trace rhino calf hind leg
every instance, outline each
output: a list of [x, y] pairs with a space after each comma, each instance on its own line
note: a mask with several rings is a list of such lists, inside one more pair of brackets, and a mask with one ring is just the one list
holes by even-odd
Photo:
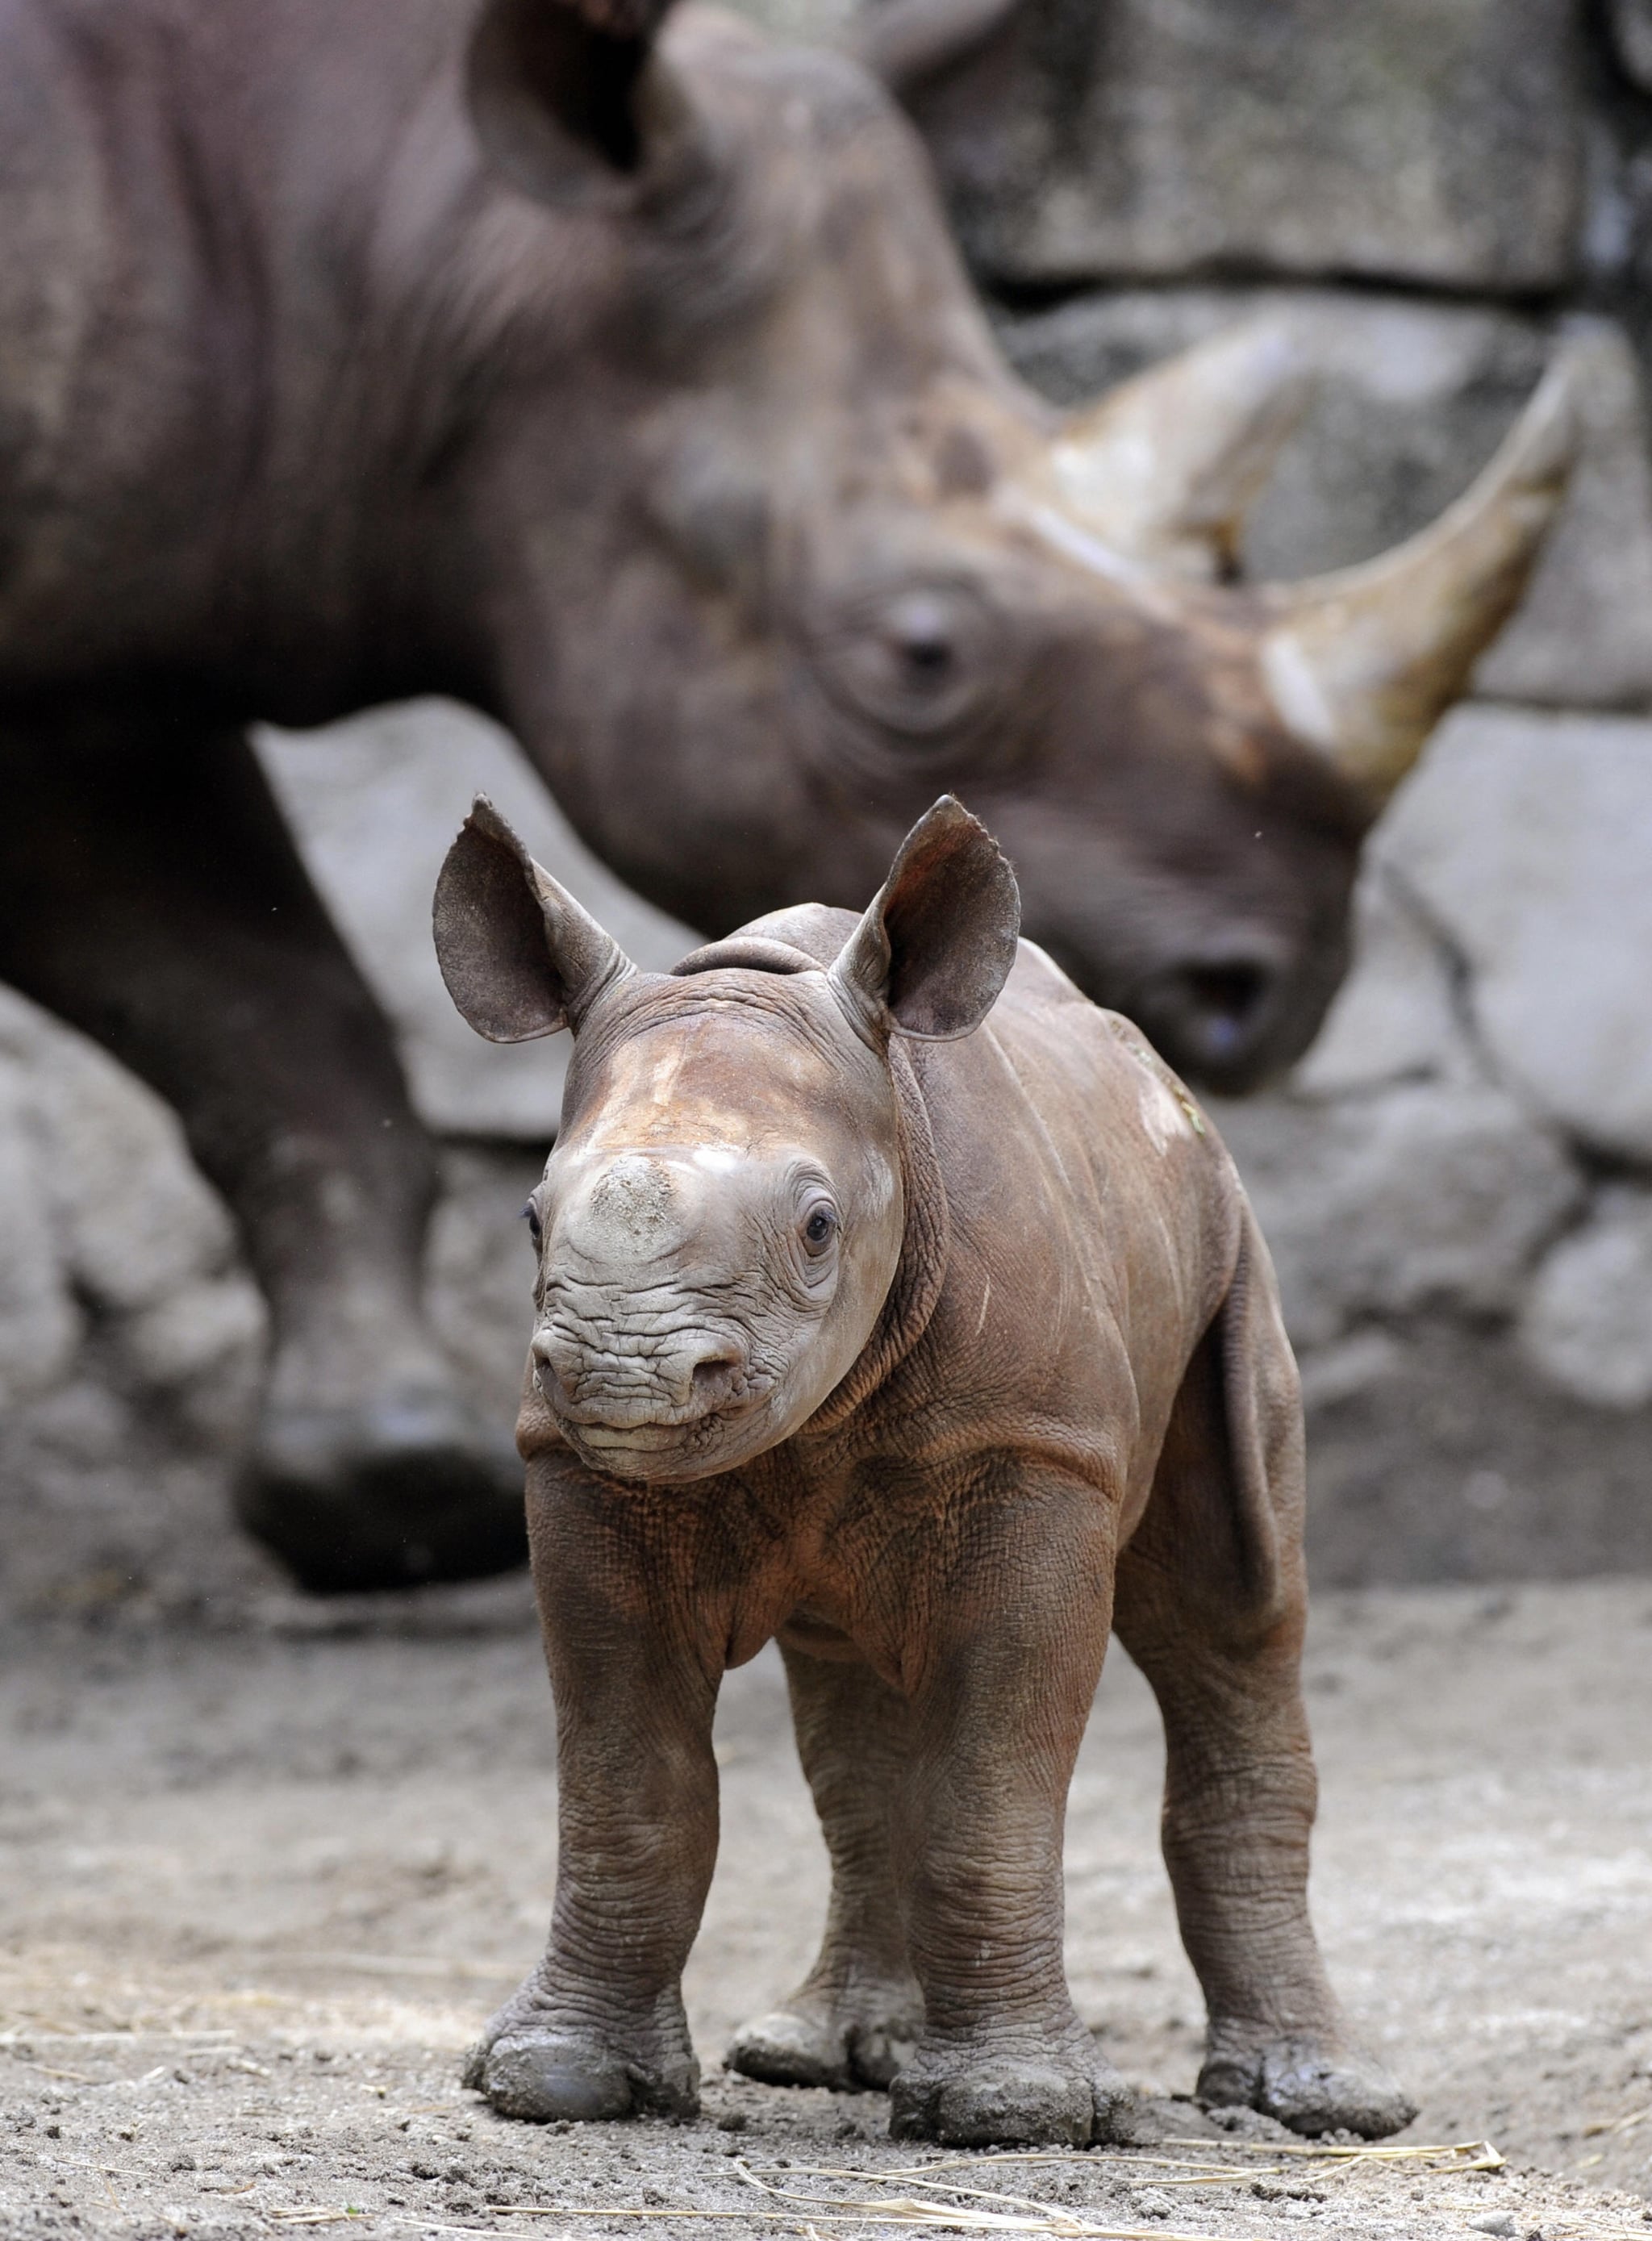
[[892, 2087], [892, 2136], [958, 2145], [1092, 2144], [1127, 2137], [1130, 2094], [1075, 2013], [1065, 1977], [1062, 1839], [1067, 1796], [1107, 1643], [1114, 1542], [1112, 1509], [1095, 1490], [1040, 1471], [1035, 1483], [999, 1480], [969, 1504], [950, 1575], [941, 1583], [927, 1641], [915, 1645], [912, 1757], [897, 1842], [913, 1964], [925, 1998], [925, 2035]]
[[864, 1663], [813, 1656], [783, 1645], [799, 1755], [816, 1805], [832, 1865], [832, 1894], [822, 1950], [806, 1979], [779, 2007], [741, 2027], [730, 2048], [729, 2065], [750, 2077], [772, 2084], [886, 2089], [922, 2030], [922, 1996], [910, 1964], [893, 1851], [893, 1816], [909, 1762], [909, 1715], [906, 1701]]
[[1373, 2138], [1400, 2130], [1416, 2111], [1397, 2083], [1352, 2037], [1324, 1970], [1308, 1910], [1308, 1854], [1318, 1792], [1299, 1671], [1307, 1601], [1301, 1552], [1302, 1474], [1300, 1403], [1268, 1266], [1252, 1237], [1227, 1307], [1189, 1370], [1166, 1441], [1147, 1513], [1118, 1566], [1116, 1631], [1156, 1692], [1167, 1741], [1162, 1841], [1184, 1942], [1206, 1996], [1209, 2028], [1198, 2095], [1208, 2105], [1250, 2105], [1308, 2135], [1345, 2128]]
[[9, 816], [0, 824], [0, 974], [106, 1046], [175, 1107], [197, 1161], [231, 1203], [271, 1311], [274, 1342], [264, 1406], [238, 1494], [244, 1520], [307, 1585], [319, 1589], [381, 1587], [505, 1569], [523, 1555], [520, 1468], [512, 1445], [472, 1408], [422, 1316], [420, 1252], [436, 1181], [434, 1154], [411, 1109], [387, 1026], [315, 893], [250, 748], [237, 732], [181, 710], [159, 720], [98, 706], [5, 725]]

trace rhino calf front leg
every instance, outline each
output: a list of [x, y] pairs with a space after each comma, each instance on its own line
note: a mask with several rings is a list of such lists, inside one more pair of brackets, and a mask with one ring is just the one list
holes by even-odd
[[827, 1923], [819, 1955], [804, 1982], [777, 2008], [742, 2026], [729, 2051], [731, 2067], [772, 2084], [886, 2089], [922, 2030], [922, 1996], [910, 1963], [893, 1851], [893, 1816], [909, 1766], [909, 1710], [905, 1700], [864, 1662], [813, 1655], [783, 1645], [798, 1745], [831, 1858], [833, 1882]]
[[950, 1579], [941, 1597], [945, 1634], [923, 1649], [914, 1695], [913, 1761], [900, 1845], [912, 1955], [926, 2005], [924, 2038], [892, 2088], [892, 2134], [963, 2145], [1098, 2142], [1123, 2137], [1128, 2090], [1101, 2056], [1073, 2007], [1065, 1974], [1062, 1841], [1067, 1788], [1102, 1663], [1110, 1611], [1114, 1518], [1095, 1488], [1045, 1481], [1034, 1489], [998, 1487], [975, 1510], [984, 1529], [966, 1575]]
[[648, 1580], [625, 1542], [626, 1520], [604, 1512], [608, 1497], [571, 1469], [552, 1473], [530, 1470], [529, 1537], [558, 1716], [559, 1857], [551, 1938], [542, 1963], [489, 2024], [464, 2076], [502, 2115], [542, 2122], [697, 2112], [699, 2078], [679, 1983], [711, 1880], [718, 1839], [718, 1790], [712, 1733], [719, 1667], [656, 1605]]

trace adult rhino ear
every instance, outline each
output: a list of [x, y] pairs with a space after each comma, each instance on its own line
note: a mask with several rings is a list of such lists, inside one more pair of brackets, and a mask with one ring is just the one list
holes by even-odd
[[487, 0], [471, 43], [467, 91], [473, 121], [489, 157], [515, 184], [537, 199], [565, 207], [628, 209], [699, 141], [689, 104], [678, 79], [656, 51], [656, 37], [672, 0]]
[[853, 1017], [873, 1032], [895, 1032], [925, 1040], [948, 1040], [968, 1034], [987, 1017], [1015, 960], [1020, 924], [1020, 895], [1012, 868], [987, 830], [952, 796], [943, 796], [906, 835], [885, 882], [829, 971], [833, 986]]
[[576, 900], [532, 859], [519, 838], [485, 795], [478, 796], [439, 873], [433, 905], [433, 937], [443, 979], [458, 1011], [478, 1034], [500, 1043], [524, 1041], [579, 1025], [597, 996], [637, 968]]

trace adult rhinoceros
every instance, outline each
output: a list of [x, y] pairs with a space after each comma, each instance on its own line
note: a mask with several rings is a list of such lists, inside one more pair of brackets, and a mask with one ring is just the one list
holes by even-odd
[[1275, 592], [1219, 583], [1237, 508], [1294, 371], [1275, 338], [1224, 345], [1065, 427], [1005, 371], [949, 244], [918, 144], [873, 77], [849, 61], [778, 49], [728, 20], [688, 9], [658, 43], [659, 0], [0, 0], [0, 728], [6, 772], [0, 974], [102, 1040], [169, 1097], [238, 1219], [274, 1314], [271, 1380], [243, 1489], [244, 1515], [315, 1587], [488, 1570], [520, 1550], [519, 1467], [471, 1414], [420, 1311], [420, 1247], [434, 1173], [383, 1020], [318, 902], [244, 740], [251, 719], [308, 725], [390, 697], [446, 691], [505, 719], [588, 841], [647, 896], [711, 933], [802, 897], [858, 904], [919, 808], [951, 786], [992, 821], [1017, 864], [1029, 934], [1198, 1078], [1239, 1087], [1303, 1047], [1342, 967], [1345, 905], [1361, 833], [1516, 594], [1563, 472], [1568, 408], [1557, 374], [1469, 498], [1418, 543], [1346, 578]]

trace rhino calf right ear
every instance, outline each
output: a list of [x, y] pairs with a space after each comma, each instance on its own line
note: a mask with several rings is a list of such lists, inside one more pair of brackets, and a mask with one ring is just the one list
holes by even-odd
[[478, 796], [438, 875], [433, 906], [433, 937], [443, 979], [458, 1011], [477, 1033], [493, 1042], [517, 1043], [579, 1025], [598, 995], [636, 969], [620, 948], [573, 897], [533, 860], [518, 837], [485, 796]]
[[906, 835], [886, 881], [830, 970], [840, 999], [862, 1027], [932, 1040], [953, 1040], [971, 1033], [991, 1010], [1015, 960], [1020, 927], [1020, 894], [1011, 867], [988, 831], [953, 797], [944, 795]]

